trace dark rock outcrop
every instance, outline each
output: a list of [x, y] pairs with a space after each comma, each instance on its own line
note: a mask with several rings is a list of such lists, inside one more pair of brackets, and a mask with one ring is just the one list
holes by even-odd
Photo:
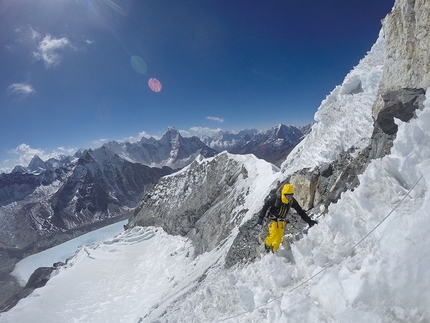
[[414, 110], [422, 108], [425, 97], [425, 89], [410, 89], [406, 88], [388, 92], [382, 95], [384, 105], [378, 114], [376, 122], [379, 126], [386, 134], [391, 135], [396, 134], [398, 126], [394, 123], [394, 118], [397, 118], [405, 122], [409, 121], [414, 115]]
[[9, 275], [3, 275], [4, 278], [8, 276], [6, 284], [7, 283], [15, 286], [8, 291], [8, 293], [13, 295], [2, 302], [0, 300], [0, 312], [4, 312], [7, 311], [16, 305], [20, 299], [24, 298], [31, 294], [35, 289], [45, 286], [49, 279], [55, 267], [41, 267], [36, 269], [29, 279], [27, 283], [24, 288], [16, 287], [16, 283], [12, 282], [13, 278]]

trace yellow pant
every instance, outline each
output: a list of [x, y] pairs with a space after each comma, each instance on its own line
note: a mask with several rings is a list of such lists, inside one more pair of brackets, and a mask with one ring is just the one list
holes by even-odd
[[264, 241], [267, 247], [271, 247], [273, 252], [277, 251], [282, 240], [284, 232], [284, 225], [285, 225], [284, 221], [279, 221], [279, 222], [272, 220], [270, 222], [269, 229], [268, 227], [269, 234], [265, 239]]

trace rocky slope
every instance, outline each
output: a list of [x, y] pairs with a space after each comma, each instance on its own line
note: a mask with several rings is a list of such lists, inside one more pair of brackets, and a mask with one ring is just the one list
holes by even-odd
[[[234, 155], [227, 152], [223, 152], [215, 157], [195, 162], [186, 168], [179, 172], [163, 178], [148, 192], [136, 208], [128, 223], [127, 228], [138, 226], [153, 226], [162, 227], [168, 234], [186, 236], [193, 240], [196, 254], [201, 254], [217, 247], [242, 223], [249, 210], [249, 205], [260, 203], [261, 197], [251, 194], [253, 182], [265, 182], [268, 186], [279, 169], [272, 165], [251, 155]], [[257, 241], [250, 242], [250, 246], [256, 246]]]

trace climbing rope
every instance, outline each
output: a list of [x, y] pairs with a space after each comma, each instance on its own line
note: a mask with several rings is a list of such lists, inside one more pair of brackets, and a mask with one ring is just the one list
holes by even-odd
[[[354, 249], [360, 244], [381, 225], [393, 212], [397, 209], [416, 186], [423, 176], [422, 174], [421, 176], [410, 189], [407, 193], [399, 202], [380, 222], [369, 232], [361, 239], [349, 249], [333, 260], [316, 273], [296, 286], [287, 291], [289, 293], [299, 288], [304, 285], [336, 263], [342, 258], [349, 253]], [[254, 308], [252, 312], [269, 304], [283, 297], [284, 293], [282, 296], [276, 297], [261, 305]], [[233, 316], [222, 319], [217, 322], [222, 322], [228, 320], [248, 314], [250, 312], [243, 312]]]

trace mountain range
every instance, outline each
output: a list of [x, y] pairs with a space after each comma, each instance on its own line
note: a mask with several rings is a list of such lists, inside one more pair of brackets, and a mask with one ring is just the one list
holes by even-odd
[[[298, 143], [279, 168], [252, 155], [237, 155], [225, 151], [208, 158], [199, 155], [187, 166], [158, 180], [144, 195], [132, 212], [122, 233], [111, 239], [81, 247], [63, 263], [37, 271], [28, 279], [27, 293], [46, 284], [0, 317], [4, 322], [57, 322], [65, 319], [78, 322], [267, 322], [429, 322], [430, 280], [427, 271], [430, 264], [428, 208], [430, 204], [430, 101], [426, 94], [430, 88], [430, 40], [429, 5], [424, 1], [396, 0], [393, 10], [384, 20], [381, 33], [370, 51], [319, 106], [311, 132]], [[291, 213], [282, 245], [277, 253], [265, 253], [261, 241], [268, 228], [257, 226], [257, 218], [267, 197], [285, 182], [293, 184], [295, 198], [318, 224], [310, 228]], [[108, 154], [106, 148], [95, 155]], [[98, 155], [93, 160], [106, 160]], [[13, 299], [9, 308], [17, 304]]]
[[64, 156], [43, 161], [39, 156], [34, 156], [28, 166], [17, 165], [10, 174], [2, 173], [0, 177], [0, 273], [8, 273], [17, 261], [28, 255], [35, 253], [94, 229], [129, 217], [133, 209], [148, 190], [162, 177], [170, 174], [190, 164], [200, 156], [206, 158], [216, 156], [222, 149], [241, 154], [254, 153], [258, 156], [274, 162], [283, 160], [295, 145], [302, 140], [308, 127], [299, 127], [279, 125], [268, 131], [244, 130], [238, 133], [220, 132], [213, 138], [184, 138], [174, 127], [169, 127], [161, 139], [143, 138], [136, 143], [111, 141], [96, 149], [81, 149], [72, 156]]

